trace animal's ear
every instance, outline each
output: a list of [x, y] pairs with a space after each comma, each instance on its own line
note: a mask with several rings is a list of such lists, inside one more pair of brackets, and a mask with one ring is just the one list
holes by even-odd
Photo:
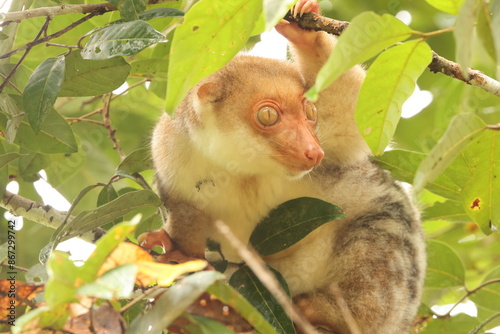
[[225, 99], [225, 93], [224, 89], [222, 85], [216, 82], [206, 82], [199, 87], [197, 91], [197, 95], [200, 100], [206, 102], [219, 102]]

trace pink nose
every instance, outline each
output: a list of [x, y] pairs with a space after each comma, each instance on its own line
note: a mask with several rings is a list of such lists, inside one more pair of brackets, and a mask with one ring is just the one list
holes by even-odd
[[308, 163], [311, 167], [319, 165], [319, 164], [324, 156], [324, 151], [317, 145], [310, 145], [304, 153], [307, 159]]

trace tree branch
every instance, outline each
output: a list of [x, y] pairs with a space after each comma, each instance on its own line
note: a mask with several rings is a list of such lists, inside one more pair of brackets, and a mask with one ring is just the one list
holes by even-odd
[[[65, 219], [66, 213], [55, 209], [49, 205], [43, 205], [39, 203], [10, 192], [6, 191], [2, 200], [0, 206], [7, 210], [15, 216], [21, 216], [25, 218], [36, 222], [50, 228], [57, 229]], [[93, 243], [101, 237], [106, 231], [100, 228], [97, 228], [78, 236], [80, 239]], [[71, 216], [68, 220], [68, 222], [75, 218]]]
[[[21, 11], [0, 14], [0, 20], [4, 21], [0, 26], [6, 25], [12, 22], [20, 21], [26, 19], [43, 16], [47, 16], [52, 17], [60, 15], [78, 13], [85, 14], [95, 12], [99, 12], [102, 14], [111, 11], [115, 11], [118, 9], [109, 3], [100, 3], [96, 4], [65, 5], [50, 7], [45, 7]], [[147, 3], [150, 5], [159, 3], [176, 1], [178, 0], [151, 0]]]
[[[468, 68], [469, 79], [464, 78], [460, 65], [442, 57], [433, 51], [432, 54], [432, 61], [427, 67], [434, 73], [440, 73], [464, 82], [470, 85], [478, 87], [496, 96], [500, 97], [500, 82], [492, 78], [477, 70]], [[340, 21], [318, 15], [314, 13], [307, 13], [300, 17], [295, 18], [289, 13], [284, 17], [288, 21], [297, 23], [299, 27], [308, 30], [323, 31], [338, 36], [349, 26], [349, 22]]]

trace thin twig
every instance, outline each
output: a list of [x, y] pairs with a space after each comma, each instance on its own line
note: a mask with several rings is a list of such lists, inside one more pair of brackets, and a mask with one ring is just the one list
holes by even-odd
[[[462, 81], [470, 85], [478, 87], [496, 96], [500, 97], [500, 82], [492, 78], [477, 70], [468, 68], [469, 79], [464, 78], [459, 64], [446, 59], [433, 52], [432, 62], [427, 66], [433, 73], [441, 73], [448, 76]], [[339, 35], [349, 26], [349, 22], [340, 21], [318, 15], [314, 13], [307, 13], [300, 17], [295, 18], [288, 14], [284, 18], [291, 22], [295, 22], [302, 28], [308, 30], [324, 31], [334, 35]], [[451, 29], [445, 29], [434, 33], [420, 34], [421, 38], [425, 38], [440, 33], [448, 32]]]
[[335, 297], [337, 304], [351, 334], [361, 334], [361, 331], [348, 306], [345, 300], [339, 287], [335, 282], [330, 285], [332, 293]]
[[[0, 94], [6, 86], [10, 83], [10, 79], [15, 73], [28, 54], [31, 50], [32, 46], [29, 46], [14, 67], [7, 76], [4, 81], [0, 86]], [[42, 27], [37, 34], [33, 42], [39, 39], [40, 36], [46, 31], [51, 20], [49, 17], [47, 17]]]
[[96, 11], [91, 13], [88, 15], [74, 22], [65, 28], [54, 33], [50, 35], [40, 39], [36, 39], [33, 41], [24, 45], [21, 47], [5, 54], [0, 56], [0, 59], [4, 59], [9, 57], [23, 50], [30, 49], [39, 44], [47, 42], [52, 39], [56, 38], [62, 35], [70, 30], [87, 21], [93, 17], [102, 14], [102, 13]]
[[117, 151], [120, 156], [122, 160], [126, 157], [126, 155], [122, 149], [115, 135], [116, 131], [112, 126], [110, 118], [110, 103], [114, 94], [110, 93], [103, 96], [103, 106], [102, 110], [104, 111], [102, 113], [103, 117], [104, 125], [107, 130], [109, 134], [109, 138], [112, 140], [113, 144], [113, 148]]
[[13, 88], [20, 94], [22, 94], [22, 91], [15, 85], [9, 80], [7, 80], [7, 76], [4, 75], [0, 73], [0, 77], [4, 79], [5, 81], [6, 82], [12, 86], [12, 88]]
[[441, 316], [439, 315], [435, 315], [439, 318], [448, 318], [453, 310], [467, 298], [471, 295], [475, 293], [486, 286], [491, 284], [500, 283], [500, 279], [494, 279], [483, 283], [474, 289], [470, 290], [466, 290], [466, 294], [456, 303], [454, 305], [447, 313]]
[[230, 243], [238, 252], [241, 257], [250, 268], [269, 291], [283, 307], [288, 316], [293, 320], [302, 333], [311, 334], [316, 333], [313, 327], [303, 315], [296, 311], [291, 301], [281, 287], [277, 279], [267, 268], [263, 260], [253, 251], [249, 249], [235, 236], [227, 225], [218, 219], [215, 223], [215, 225], [218, 230]]
[[[48, 16], [52, 17], [60, 15], [79, 13], [86, 14], [98, 11], [102, 14], [108, 12], [117, 10], [117, 8], [109, 3], [99, 3], [97, 4], [88, 4], [68, 5], [64, 5], [49, 7], [45, 7], [1, 14], [0, 16], [0, 20], [4, 21], [0, 26], [6, 25], [12, 22], [16, 22], [27, 19], [44, 16]], [[167, 2], [178, 1], [176, 0], [151, 0], [147, 3], [150, 5]]]

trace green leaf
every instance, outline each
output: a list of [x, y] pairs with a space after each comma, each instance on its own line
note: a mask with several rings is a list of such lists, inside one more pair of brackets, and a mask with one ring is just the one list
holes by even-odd
[[[498, 311], [500, 308], [500, 267], [496, 267], [488, 273], [486, 274], [481, 283], [481, 287], [476, 293], [471, 295], [470, 297], [473, 302], [478, 304], [489, 309]], [[491, 284], [484, 284], [491, 281]]]
[[117, 168], [118, 170], [131, 175], [137, 173], [147, 170], [152, 168], [151, 161], [151, 154], [149, 148], [143, 148], [135, 151], [128, 155], [120, 164]]
[[127, 265], [122, 265], [105, 272], [102, 276], [98, 277], [95, 281], [84, 285], [77, 289], [76, 294], [82, 296], [94, 297], [109, 300], [116, 298], [130, 298], [133, 291], [135, 279], [138, 268], [136, 264], [125, 264]]
[[20, 124], [17, 136], [13, 143], [32, 151], [43, 153], [74, 153], [78, 151], [78, 147], [72, 130], [66, 120], [53, 109], [49, 110], [38, 134], [34, 132], [27, 122], [23, 120]]
[[11, 327], [12, 334], [19, 334], [28, 332], [23, 327], [29, 328], [28, 331], [34, 331], [32, 325], [36, 323], [37, 328], [44, 329], [42, 328], [61, 329], [65, 325], [71, 311], [64, 304], [56, 307], [41, 306], [26, 313], [16, 320], [15, 325]]
[[7, 153], [5, 154], [0, 155], [0, 168], [4, 168], [5, 167], [10, 163], [23, 155], [19, 154], [20, 153]]
[[442, 11], [453, 15], [457, 15], [459, 12], [464, 0], [426, 0], [426, 2], [438, 9]]
[[465, 268], [459, 256], [448, 245], [443, 242], [435, 240], [427, 240], [427, 274], [425, 283], [425, 287], [436, 288], [443, 288], [460, 286], [464, 286], [465, 276]]
[[443, 203], [437, 202], [431, 207], [427, 208], [423, 211], [422, 218], [423, 221], [430, 220], [444, 220], [463, 223], [472, 221], [471, 220], [464, 210], [462, 203], [455, 201], [449, 200]]
[[315, 85], [308, 90], [306, 97], [312, 101], [316, 101], [318, 96], [319, 92], [326, 88], [331, 84], [344, 72], [355, 65], [363, 62], [373, 57], [386, 48], [411, 36], [412, 30], [399, 20], [392, 16], [387, 14], [380, 16], [372, 12], [364, 12], [353, 19], [348, 28], [338, 39], [337, 43], [328, 60], [318, 74]]
[[144, 12], [148, 4], [148, 0], [106, 0], [110, 3], [116, 6], [120, 12], [122, 18], [128, 21], [137, 20], [139, 19], [138, 14]]
[[493, 25], [491, 11], [486, 1], [480, 1], [478, 13], [476, 22], [477, 32], [479, 38], [483, 46], [489, 55], [493, 60], [497, 60], [495, 46], [495, 42], [493, 38]]
[[426, 158], [422, 162], [417, 170], [413, 185], [416, 193], [420, 192], [427, 184], [432, 181], [457, 157], [461, 150], [485, 129], [485, 124], [477, 115], [470, 113], [459, 113], [451, 121], [446, 131]]
[[256, 331], [262, 334], [275, 334], [276, 332], [270, 324], [262, 315], [262, 314], [255, 309], [250, 302], [232, 287], [226, 283], [221, 281], [217, 281], [206, 291], [215, 296], [224, 303], [229, 305], [233, 308], [254, 327]]
[[284, 17], [287, 12], [297, 1], [293, 0], [263, 0], [263, 8], [264, 16], [266, 23], [266, 30], [269, 30], [275, 26]]
[[143, 77], [159, 79], [163, 80], [167, 80], [168, 76], [168, 61], [165, 59], [150, 58], [152, 59], [146, 59], [134, 61], [130, 64], [132, 66], [130, 75], [135, 76], [139, 76]]
[[152, 309], [144, 315], [134, 319], [125, 334], [148, 333], [159, 333], [171, 323], [206, 290], [217, 280], [221, 280], [224, 276], [220, 273], [213, 271], [204, 271], [195, 273], [185, 278], [171, 287], [156, 300]]
[[[23, 118], [24, 118], [23, 111], [16, 102], [16, 101], [7, 94], [3, 92], [0, 95], [0, 109], [4, 115], [5, 114], [8, 119], [5, 131], [5, 138], [8, 143], [12, 144], [14, 141], [18, 131], [18, 129]], [[22, 98], [19, 96], [15, 96], [20, 100]]]
[[44, 61], [38, 66], [29, 79], [24, 91], [23, 98], [23, 105], [30, 125], [35, 133], [39, 132], [46, 116], [52, 108], [59, 93], [60, 88], [63, 81], [64, 75], [65, 58], [62, 56], [53, 58], [49, 58]]
[[92, 253], [81, 268], [81, 271], [85, 273], [86, 279], [83, 283], [89, 283], [95, 280], [100, 269], [106, 259], [117, 246], [126, 239], [129, 234], [133, 232], [136, 227], [139, 223], [141, 219], [139, 214], [129, 221], [126, 221], [114, 226], [102, 237], [96, 242], [96, 247]]
[[[492, 34], [494, 42], [494, 44], [496, 52], [496, 64], [500, 64], [500, 1], [496, 0], [492, 2]], [[500, 70], [498, 67], [497, 69], [497, 78], [499, 78], [500, 76]]]
[[111, 58], [117, 56], [130, 56], [138, 53], [147, 47], [160, 42], [166, 42], [165, 36], [156, 30], [149, 24], [141, 20], [138, 20], [109, 26], [93, 32], [87, 43], [81, 52], [82, 58], [87, 59], [101, 60]]
[[270, 255], [286, 249], [299, 241], [311, 232], [320, 226], [331, 221], [345, 217], [340, 208], [330, 203], [314, 198], [302, 197], [285, 202], [269, 212], [268, 216], [263, 219], [256, 227], [250, 237], [250, 242], [254, 249], [264, 256]]
[[69, 237], [68, 233], [73, 236], [89, 231], [106, 223], [111, 222], [118, 218], [122, 217], [126, 214], [143, 207], [158, 207], [163, 203], [156, 194], [149, 190], [139, 190], [127, 193], [108, 203], [93, 210], [84, 211], [77, 215], [68, 225], [65, 237]]
[[424, 334], [453, 333], [468, 333], [468, 330], [473, 329], [479, 322], [476, 317], [472, 317], [466, 314], [459, 314], [453, 317], [439, 318], [434, 317], [430, 320], [423, 331], [418, 332]]
[[[255, 275], [248, 266], [243, 266], [234, 273], [229, 280], [229, 284], [232, 286], [252, 304], [255, 308], [261, 312], [265, 319], [273, 326], [277, 333], [290, 334], [296, 332], [292, 322], [288, 317], [283, 308], [269, 291], [265, 287]], [[284, 279], [279, 272], [269, 267], [275, 275], [287, 294], [289, 295], [288, 287]]]
[[69, 258], [69, 254], [61, 251], [53, 251], [47, 263], [47, 271], [49, 276], [49, 280], [45, 286], [45, 292], [44, 294], [46, 303], [52, 308], [65, 304], [77, 301], [75, 294], [78, 285], [77, 281], [80, 277], [81, 269], [74, 264]]
[[419, 40], [415, 40], [391, 48], [382, 53], [369, 68], [364, 82], [361, 88], [356, 110], [355, 118], [359, 129], [374, 154], [381, 155], [386, 147], [390, 142], [395, 132], [399, 120], [401, 116], [402, 106], [408, 97], [414, 92], [416, 81], [426, 67], [432, 61], [431, 49], [426, 43]]
[[456, 22], [456, 27], [453, 33], [455, 38], [456, 48], [456, 55], [457, 63], [461, 66], [462, 74], [467, 80], [469, 78], [468, 69], [470, 67], [472, 56], [472, 45], [470, 42], [473, 38], [476, 14], [479, 0], [465, 0], [465, 1], [459, 12]]
[[176, 29], [172, 43], [169, 66], [169, 73], [165, 109], [168, 113], [172, 114], [185, 95], [187, 91], [203, 78], [219, 69], [231, 59], [243, 47], [250, 36], [261, 11], [262, 0], [201, 0], [192, 7], [186, 14], [183, 21]]
[[50, 165], [50, 160], [49, 156], [43, 154], [37, 153], [31, 153], [28, 151], [22, 151], [23, 155], [19, 160], [19, 165], [18, 163], [19, 170], [19, 174], [25, 181], [32, 182], [39, 180], [38, 172], [46, 167]]
[[115, 57], [111, 59], [99, 60], [86, 60], [81, 57], [80, 52], [74, 51], [66, 57], [64, 81], [58, 96], [93, 96], [105, 94], [114, 90], [122, 85], [126, 80], [129, 74], [131, 66], [121, 57]]
[[500, 229], [500, 197], [500, 135], [498, 131], [487, 130], [472, 143], [467, 148], [468, 153], [472, 158], [472, 163], [475, 171], [474, 175], [464, 187], [462, 194], [464, 208], [467, 213], [480, 227], [485, 234], [489, 234], [494, 230]]
[[98, 196], [97, 201], [97, 205], [98, 207], [110, 202], [115, 199], [118, 198], [118, 194], [112, 185], [113, 184], [109, 184], [102, 189]]
[[[139, 20], [148, 21], [154, 19], [168, 17], [180, 17], [184, 16], [184, 12], [178, 9], [174, 8], [166, 7], [162, 7], [164, 8], [154, 8], [139, 14], [138, 17]], [[109, 23], [110, 24], [116, 24], [126, 22], [126, 20], [122, 19], [121, 20], [117, 20]]]

